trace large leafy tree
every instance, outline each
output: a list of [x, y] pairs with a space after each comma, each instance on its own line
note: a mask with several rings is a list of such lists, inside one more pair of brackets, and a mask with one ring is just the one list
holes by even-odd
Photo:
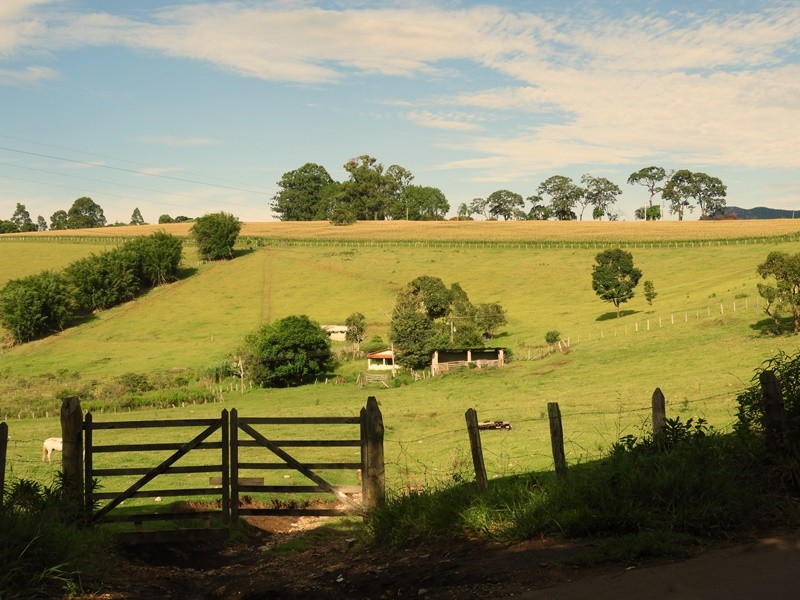
[[[581, 181], [585, 191], [584, 196], [585, 202], [589, 205], [593, 206], [593, 215], [599, 219], [603, 216], [609, 216], [613, 213], [611, 207], [616, 203], [618, 196], [622, 194], [621, 188], [606, 178], [602, 177], [595, 177], [589, 174], [583, 174]], [[582, 220], [583, 211], [581, 211], [581, 218]]]
[[768, 312], [779, 326], [778, 315], [783, 308], [787, 307], [792, 312], [795, 333], [800, 332], [800, 253], [791, 255], [787, 253], [775, 251], [770, 253], [764, 263], [758, 265], [757, 272], [763, 278], [773, 277], [776, 281], [774, 286], [759, 285], [759, 293], [773, 306], [774, 316]]
[[618, 318], [620, 315], [620, 305], [626, 302], [634, 297], [634, 290], [642, 275], [642, 271], [634, 266], [631, 253], [618, 249], [610, 249], [596, 255], [596, 263], [593, 267], [592, 280], [592, 286], [597, 295], [603, 300], [610, 302], [615, 306]]
[[71, 207], [67, 212], [67, 228], [72, 229], [95, 228], [106, 226], [106, 219], [102, 208], [89, 197], [82, 197], [75, 200]]
[[384, 167], [377, 159], [368, 155], [363, 155], [345, 162], [344, 168], [349, 174], [349, 180], [342, 183], [342, 191], [344, 195], [344, 201], [351, 207], [357, 219], [366, 220], [382, 220], [386, 217], [392, 197], [392, 188], [384, 174]]
[[678, 220], [683, 220], [684, 215], [686, 210], [692, 211], [694, 207], [691, 201], [694, 197], [695, 191], [693, 173], [687, 169], [682, 169], [675, 172], [664, 187], [663, 194], [664, 199], [669, 202], [670, 212], [678, 215]]
[[585, 192], [580, 186], [576, 185], [572, 179], [568, 177], [560, 175], [556, 175], [549, 178], [540, 184], [537, 189], [537, 196], [541, 198], [546, 195], [550, 197], [550, 204], [553, 216], [558, 220], [575, 220], [577, 217], [574, 211], [575, 207], [579, 200], [582, 200]]
[[392, 165], [386, 169], [384, 176], [387, 193], [389, 197], [387, 212], [393, 219], [420, 220], [422, 219], [412, 217], [412, 205], [411, 203], [414, 199], [414, 195], [408, 195], [407, 192], [415, 176], [410, 171], [399, 165]]
[[50, 218], [50, 230], [66, 230], [68, 227], [67, 221], [68, 217], [67, 212], [63, 210], [58, 210], [53, 213]]
[[393, 315], [389, 336], [395, 348], [398, 364], [408, 368], [422, 368], [429, 365], [433, 351], [437, 349], [475, 347], [483, 346], [482, 334], [485, 330], [479, 319], [479, 313], [459, 284], [454, 283], [449, 290], [440, 278], [422, 275], [409, 283], [398, 295]]
[[444, 194], [437, 188], [426, 186], [409, 185], [405, 188], [399, 201], [393, 205], [390, 214], [393, 218], [419, 221], [442, 220], [450, 208]]
[[262, 387], [291, 387], [313, 382], [317, 378], [333, 371], [336, 363], [330, 349], [330, 343], [325, 332], [318, 323], [311, 320], [305, 315], [294, 315], [263, 326], [247, 336], [240, 353], [245, 371], [255, 383]]
[[719, 178], [707, 175], [708, 174], [700, 172], [693, 175], [694, 190], [693, 188], [694, 197], [701, 211], [701, 218], [707, 218], [709, 215], [722, 210], [726, 204], [727, 187], [722, 182]]
[[37, 218], [37, 230], [40, 231], [46, 231], [48, 227], [46, 221], [43, 216], [39, 215]]
[[[641, 169], [631, 174], [628, 178], [627, 183], [633, 185], [639, 185], [643, 186], [648, 190], [649, 194], [648, 208], [653, 208], [653, 198], [662, 192], [664, 188], [662, 184], [668, 177], [666, 170], [662, 167], [654, 166], [650, 166]], [[646, 212], [645, 215], [649, 218], [650, 212]]]
[[514, 218], [515, 210], [524, 207], [524, 198], [519, 194], [506, 189], [502, 189], [491, 193], [486, 200], [489, 214], [496, 219], [501, 217], [505, 220], [509, 220]]
[[19, 231], [16, 224], [10, 220], [0, 220], [0, 234], [12, 233], [16, 233]]
[[146, 224], [140, 211], [137, 206], [132, 213], [129, 225], [142, 225]]
[[271, 208], [281, 221], [300, 221], [323, 220], [327, 217], [331, 197], [335, 194], [339, 187], [323, 166], [313, 163], [307, 163], [297, 169], [284, 173], [277, 185], [281, 188], [273, 197], [271, 201]]
[[241, 228], [241, 222], [233, 215], [223, 212], [205, 215], [197, 219], [190, 230], [190, 234], [196, 242], [202, 260], [214, 260], [229, 259], [233, 257], [233, 249]]
[[492, 303], [481, 303], [476, 306], [476, 322], [481, 331], [492, 336], [498, 328], [507, 323], [506, 311], [498, 302]]
[[26, 232], [37, 231], [38, 227], [33, 222], [24, 204], [18, 203], [17, 202], [15, 211], [11, 219], [15, 224], [17, 228], [17, 231]]
[[345, 321], [345, 326], [347, 327], [347, 331], [345, 335], [346, 341], [350, 342], [354, 347], [354, 351], [357, 351], [360, 347], [361, 342], [364, 340], [366, 329], [366, 319], [364, 315], [358, 311], [348, 316]]

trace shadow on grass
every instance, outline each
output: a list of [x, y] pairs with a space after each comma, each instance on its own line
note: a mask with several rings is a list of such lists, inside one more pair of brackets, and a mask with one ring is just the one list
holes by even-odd
[[177, 280], [181, 280], [186, 279], [196, 274], [199, 270], [195, 267], [183, 267], [179, 269], [177, 275]]
[[234, 249], [232, 259], [238, 258], [252, 253], [257, 250], [254, 248], [238, 248]]
[[790, 316], [779, 319], [780, 329], [778, 332], [775, 322], [770, 318], [763, 319], [755, 323], [750, 325], [750, 328], [762, 336], [770, 336], [774, 337], [785, 336], [792, 334], [794, 325], [793, 324], [793, 317]]
[[[617, 314], [615, 311], [605, 313], [596, 318], [596, 321], [601, 322], [610, 320], [617, 319]], [[631, 315], [642, 311], [630, 310], [621, 310], [619, 314], [620, 317]]]

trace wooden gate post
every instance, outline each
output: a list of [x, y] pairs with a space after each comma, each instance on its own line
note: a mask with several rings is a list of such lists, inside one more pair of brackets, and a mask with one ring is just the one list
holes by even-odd
[[5, 487], [5, 472], [7, 451], [8, 435], [8, 427], [7, 423], [3, 422], [0, 425], [0, 507], [2, 507]]
[[551, 442], [556, 474], [559, 480], [565, 480], [567, 475], [567, 468], [564, 449], [563, 432], [560, 409], [558, 403], [547, 403], [551, 437]]
[[95, 507], [93, 477], [93, 454], [92, 450], [93, 442], [93, 416], [91, 412], [87, 412], [83, 422], [84, 442], [84, 506], [87, 522], [91, 521]]
[[666, 428], [666, 419], [665, 398], [660, 388], [656, 388], [652, 396], [652, 421], [653, 435], [654, 437]]
[[230, 412], [229, 417], [229, 444], [230, 448], [229, 453], [229, 514], [230, 522], [235, 528], [238, 524], [239, 496], [239, 487], [238, 483], [239, 477], [239, 452], [238, 430], [239, 428], [237, 408], [233, 408]]
[[485, 491], [488, 486], [488, 480], [483, 455], [479, 428], [478, 423], [477, 413], [473, 407], [466, 411], [465, 416], [469, 436], [471, 451], [475, 472], [477, 488], [481, 491]]
[[62, 400], [60, 417], [62, 432], [62, 467], [64, 491], [67, 498], [74, 500], [76, 506], [81, 506], [83, 501], [83, 482], [82, 445], [83, 417], [78, 397], [67, 397]]
[[763, 394], [764, 423], [766, 448], [770, 454], [779, 456], [785, 453], [787, 449], [786, 430], [786, 415], [780, 387], [774, 372], [770, 371], [763, 371], [758, 375]]
[[362, 496], [365, 509], [369, 511], [385, 501], [384, 431], [382, 415], [375, 397], [369, 396], [366, 407], [361, 409], [360, 417], [361, 421], [362, 455], [363, 474], [362, 479]]
[[221, 463], [222, 471], [221, 475], [222, 483], [221, 501], [222, 519], [224, 524], [230, 525], [231, 521], [231, 511], [230, 466], [230, 416], [227, 409], [223, 409], [221, 415], [221, 440], [222, 444], [221, 455]]

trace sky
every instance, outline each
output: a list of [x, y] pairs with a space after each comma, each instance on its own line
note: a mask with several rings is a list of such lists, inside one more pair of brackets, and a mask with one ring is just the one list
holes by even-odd
[[370, 154], [386, 167], [396, 163], [414, 173], [414, 184], [440, 188], [455, 213], [459, 205], [504, 188], [528, 197], [551, 175], [606, 177], [623, 189], [617, 207], [621, 218], [629, 221], [650, 196], [644, 187], [627, 184], [628, 175], [650, 165], [704, 172], [727, 184], [729, 206], [800, 209], [800, 1], [699, 0], [474, 2], [453, 0], [392, 2], [287, 0], [230, 2], [226, 1], [1, 0], [0, 13], [0, 219], [9, 219], [20, 202], [34, 218], [69, 208], [75, 199], [87, 195], [102, 207], [109, 222], [129, 222], [135, 207], [151, 223], [164, 214], [195, 217], [224, 210], [247, 222], [274, 220], [269, 205], [282, 174], [310, 162], [320, 164], [339, 182], [348, 179], [343, 165], [351, 158]]

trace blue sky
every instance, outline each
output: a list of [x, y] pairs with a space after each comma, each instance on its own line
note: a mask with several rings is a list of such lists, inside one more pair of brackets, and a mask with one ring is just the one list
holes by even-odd
[[196, 216], [225, 209], [245, 221], [271, 220], [269, 201], [282, 174], [310, 161], [323, 165], [337, 181], [346, 179], [343, 163], [364, 153], [413, 171], [416, 184], [441, 188], [455, 212], [459, 204], [504, 188], [530, 197], [539, 183], [556, 173], [578, 180], [585, 173], [609, 178], [624, 190], [618, 205], [622, 219], [632, 220], [635, 208], [647, 202], [647, 190], [625, 183], [630, 173], [650, 165], [707, 172], [728, 184], [728, 205], [800, 209], [800, 2], [693, 1], [689, 2], [460, 2], [278, 1], [206, 2], [177, 1], [3, 0], [0, 4], [0, 218], [10, 218], [18, 201], [36, 218], [67, 208], [79, 196], [89, 196], [102, 206], [109, 221], [127, 222], [136, 206], [150, 223], [162, 214]]

